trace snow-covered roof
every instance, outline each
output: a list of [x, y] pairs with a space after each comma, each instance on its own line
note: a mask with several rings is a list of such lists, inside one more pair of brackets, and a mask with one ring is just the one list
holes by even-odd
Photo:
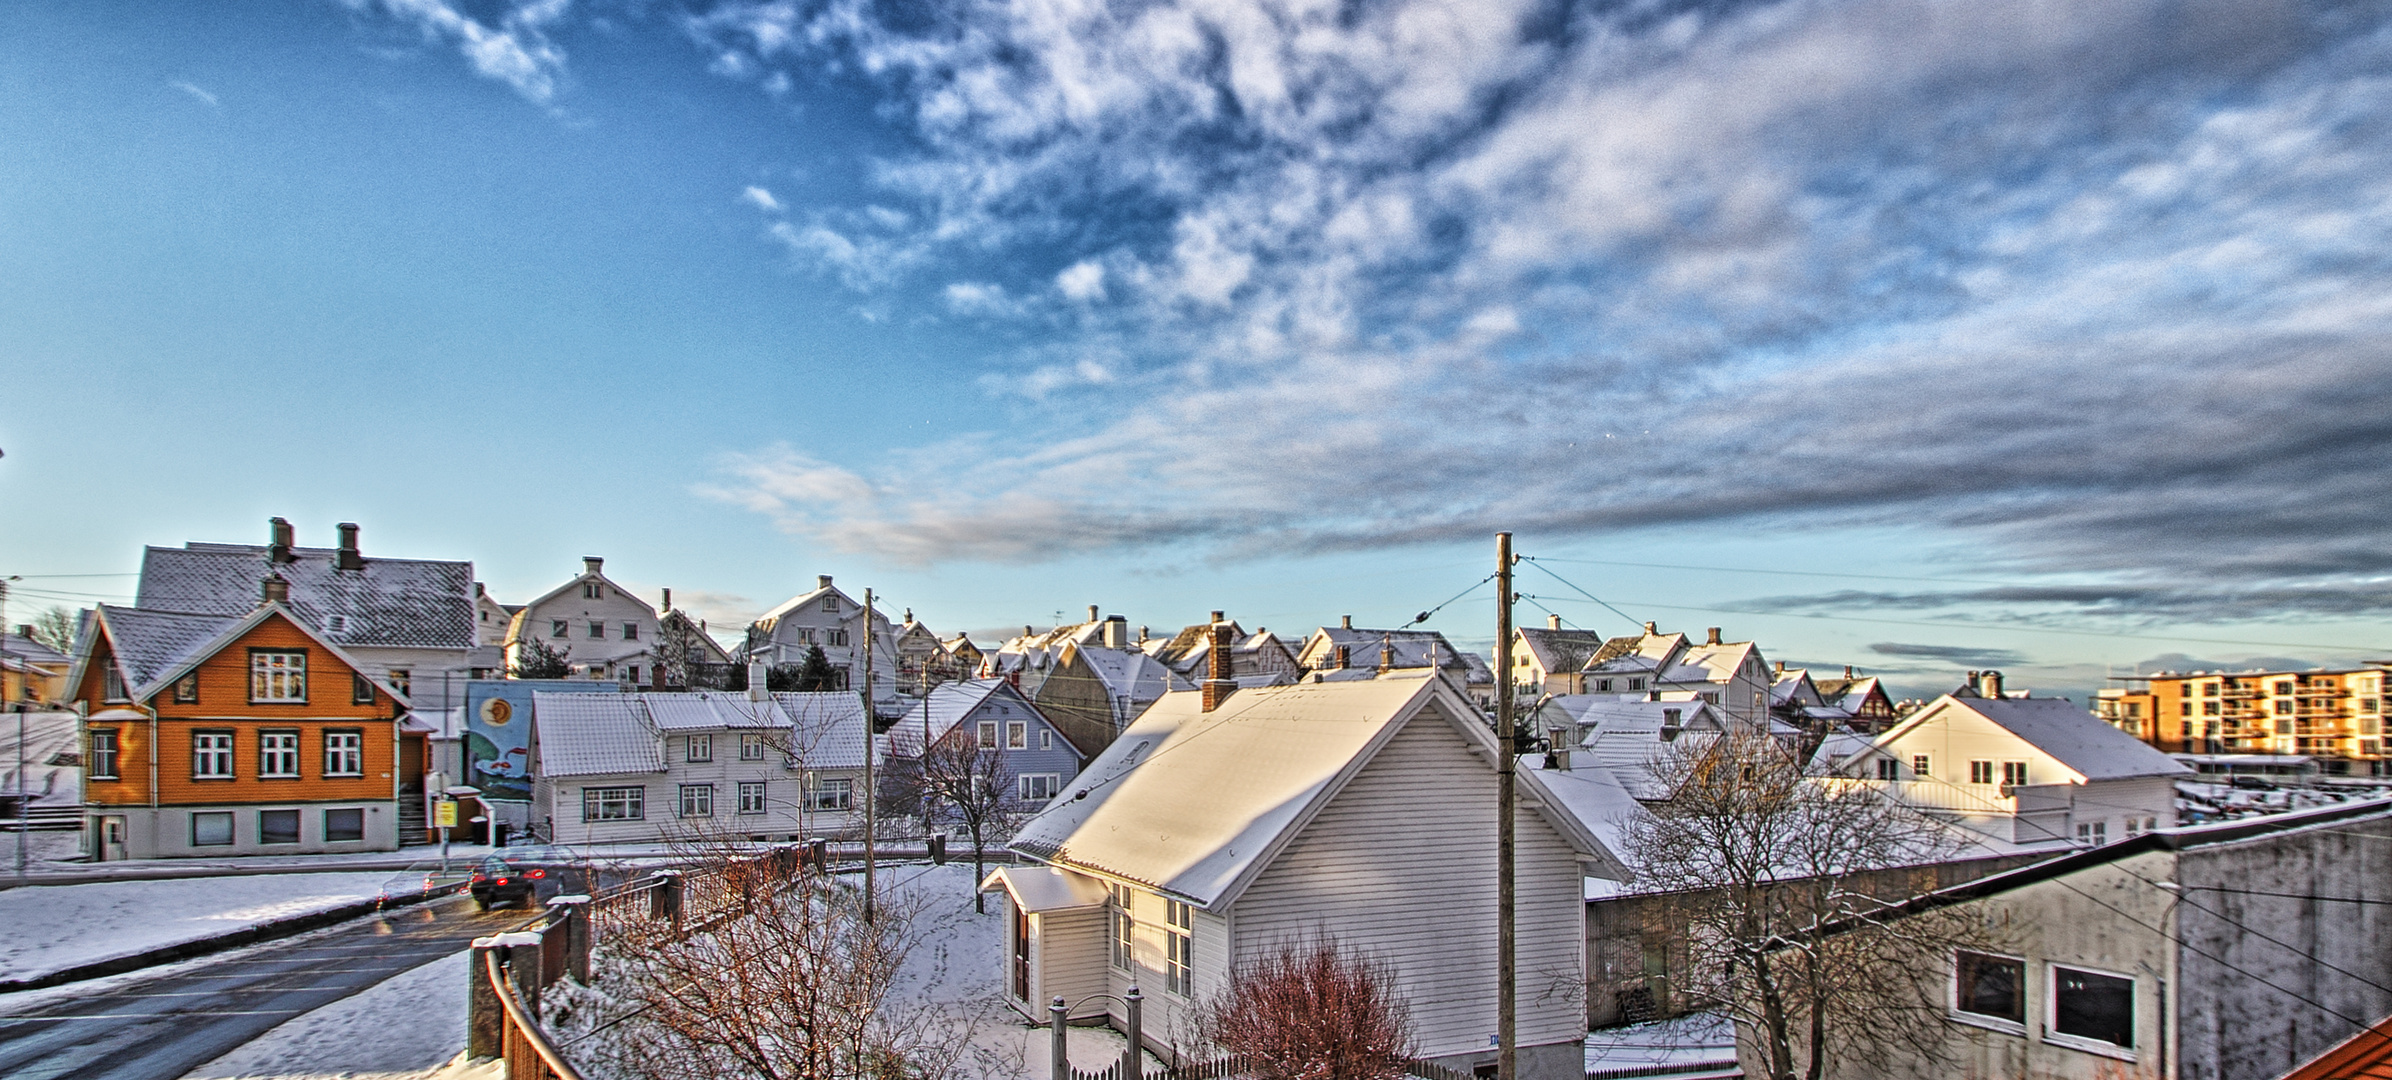
[[769, 695], [790, 720], [793, 753], [804, 767], [823, 769], [862, 768], [869, 748], [878, 749], [877, 741], [870, 738], [864, 707], [857, 693], [852, 691], [807, 692], [782, 692]]
[[1580, 671], [1607, 640], [1602, 633], [1595, 631], [1524, 627], [1519, 629], [1518, 636], [1542, 670], [1554, 673], [1566, 673]]
[[[1238, 691], [1208, 714], [1195, 691], [1165, 695], [1117, 738], [1044, 811], [1020, 828], [1011, 847], [1024, 854], [1145, 884], [1208, 908], [1234, 898], [1285, 842], [1406, 722], [1448, 723], [1492, 753], [1493, 738], [1447, 680], [1422, 677], [1304, 683]], [[1554, 811], [1557, 826], [1583, 837], [1574, 822]]]
[[[140, 638], [136, 651], [141, 655], [137, 665], [126, 665], [127, 685], [134, 700], [147, 700], [165, 689], [165, 685], [231, 645], [269, 618], [279, 617], [354, 672], [367, 678], [381, 691], [404, 705], [408, 697], [384, 676], [373, 674], [331, 639], [280, 602], [259, 604], [239, 618], [195, 617], [104, 606], [97, 616], [122, 654], [127, 637]], [[82, 679], [84, 663], [78, 660], [72, 678]], [[214, 631], [200, 638], [197, 633], [212, 623]], [[125, 626], [142, 628], [127, 636]]]
[[1490, 684], [1495, 680], [1488, 659], [1475, 653], [1456, 649], [1441, 632], [1428, 630], [1392, 630], [1338, 627], [1320, 627], [1307, 640], [1301, 653], [1307, 666], [1317, 671], [1333, 661], [1335, 647], [1344, 646], [1348, 651], [1348, 667], [1376, 668], [1386, 652], [1392, 668], [1428, 668], [1433, 655], [1438, 668], [1466, 671], [1466, 680], [1472, 684]]
[[472, 563], [465, 561], [398, 559], [367, 555], [362, 570], [339, 570], [334, 549], [293, 547], [291, 563], [271, 564], [266, 546], [195, 542], [180, 548], [149, 546], [145, 552], [134, 606], [143, 610], [238, 617], [258, 606], [262, 579], [276, 573], [289, 583], [288, 607], [310, 626], [339, 644], [467, 649], [476, 643]]
[[1034, 866], [998, 867], [979, 886], [982, 893], [1002, 889], [1008, 893], [1017, 908], [1032, 914], [1103, 907], [1109, 900], [1109, 888], [1100, 880], [1062, 867]]
[[[133, 688], [154, 682], [161, 674], [240, 620], [238, 616], [201, 615], [120, 607], [103, 604], [95, 608], [98, 624], [103, 625], [126, 685]], [[244, 616], [257, 606], [253, 603], [238, 614]], [[78, 681], [82, 676], [80, 661], [74, 676]]]
[[939, 684], [890, 729], [891, 751], [906, 757], [918, 756], [923, 746], [937, 743], [992, 695], [1011, 688], [1008, 679], [990, 678], [958, 681]]
[[1964, 697], [1948, 694], [1877, 737], [1874, 746], [1886, 746], [1955, 709], [1972, 712], [2031, 745], [2089, 781], [2141, 777], [2195, 775], [2195, 771], [2102, 720], [2066, 698], [2002, 698]]
[[1112, 696], [1143, 704], [1151, 701], [1172, 690], [1191, 689], [1193, 684], [1178, 676], [1164, 663], [1138, 650], [1074, 645], [1077, 654]]
[[1847, 731], [1828, 734], [1814, 751], [1806, 771], [1816, 776], [1832, 772], [1844, 761], [1853, 755], [1867, 750], [1874, 743], [1870, 736]]
[[1627, 832], [1635, 820], [1650, 813], [1624, 786], [1612, 769], [1585, 760], [1582, 755], [1574, 755], [1571, 769], [1544, 768], [1541, 758], [1533, 755], [1521, 759], [1521, 776], [1532, 776], [1563, 810], [1567, 812], [1612, 853], [1628, 852]]
[[650, 720], [658, 731], [735, 730], [786, 730], [792, 725], [789, 718], [771, 699], [761, 702], [751, 701], [745, 692], [721, 692], [702, 691], [678, 693], [659, 692], [638, 694]]
[[[1716, 739], [1722, 728], [1717, 715], [1703, 703], [1618, 702], [1638, 709], [1602, 709], [1593, 729], [1581, 740], [1581, 754], [1589, 764], [1609, 770], [1632, 796], [1646, 800], [1667, 799], [1673, 793], [1658, 779], [1656, 767], [1669, 755], [1680, 752], [1681, 747], [1701, 747]], [[1679, 726], [1668, 725], [1664, 707], [1688, 706]]]
[[662, 745], [637, 694], [534, 692], [534, 715], [539, 776], [548, 777], [625, 774], [663, 771]]
[[71, 662], [68, 656], [31, 637], [11, 632], [0, 643], [0, 653], [4, 653], [7, 659], [43, 666], [62, 666]]
[[1579, 694], [1555, 696], [1546, 700], [1538, 714], [1539, 722], [1548, 726], [1561, 717], [1581, 726], [1608, 727], [1656, 732], [1668, 725], [1671, 714], [1676, 714], [1678, 726], [1709, 730], [1719, 730], [1717, 710], [1702, 700], [1690, 697], [1670, 700], [1647, 700], [1641, 695]]
[[1877, 677], [1860, 677], [1820, 679], [1813, 682], [1825, 704], [1856, 712], [1859, 706], [1880, 683]]

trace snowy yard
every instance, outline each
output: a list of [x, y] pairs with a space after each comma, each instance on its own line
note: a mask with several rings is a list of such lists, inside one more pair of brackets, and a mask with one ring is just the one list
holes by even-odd
[[128, 881], [20, 888], [0, 891], [0, 925], [9, 928], [0, 938], [0, 979], [22, 979], [73, 966], [244, 929], [264, 921], [323, 910], [382, 896], [392, 875], [385, 871]]

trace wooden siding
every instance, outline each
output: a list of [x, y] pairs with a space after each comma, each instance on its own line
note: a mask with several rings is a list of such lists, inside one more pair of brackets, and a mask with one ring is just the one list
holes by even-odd
[[1043, 1021], [1046, 1017], [1045, 1005], [1052, 996], [1062, 995], [1071, 1006], [1073, 1017], [1104, 1015], [1106, 1002], [1082, 1000], [1107, 991], [1106, 908], [1033, 915], [1033, 965], [1035, 998], [1032, 1011]]
[[[376, 689], [371, 703], [353, 702], [353, 669], [278, 614], [200, 663], [197, 702], [175, 703], [171, 686], [146, 703], [159, 713], [157, 758], [158, 800], [161, 806], [392, 800], [398, 759], [395, 700]], [[105, 805], [147, 805], [150, 724], [145, 720], [115, 723], [120, 735], [119, 780], [87, 782], [87, 801]], [[295, 703], [252, 703], [249, 699], [249, 650], [257, 647], [306, 651], [308, 700]], [[192, 735], [200, 730], [233, 732], [234, 778], [227, 780], [196, 780], [192, 774]], [[299, 778], [259, 778], [259, 733], [271, 730], [299, 731]], [[362, 736], [362, 776], [325, 777], [324, 735], [328, 730], [354, 730]], [[86, 680], [98, 711], [98, 667], [106, 655], [104, 643], [95, 647], [93, 669]]]
[[[1495, 1028], [1496, 851], [1496, 775], [1447, 721], [1426, 710], [1403, 728], [1233, 905], [1238, 963], [1247, 961], [1280, 942], [1329, 936], [1394, 965], [1409, 1001], [1424, 1058], [1486, 1051]], [[1525, 803], [1517, 811], [1517, 881], [1518, 1033], [1522, 1047], [1583, 1038], [1583, 914], [1581, 870], [1568, 842]]]

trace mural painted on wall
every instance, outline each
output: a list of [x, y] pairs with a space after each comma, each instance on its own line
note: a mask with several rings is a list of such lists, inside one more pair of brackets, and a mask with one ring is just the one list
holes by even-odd
[[527, 802], [532, 798], [531, 734], [535, 691], [615, 693], [620, 689], [612, 682], [564, 680], [473, 680], [465, 686], [466, 731], [464, 736], [465, 782], [481, 790], [483, 800]]

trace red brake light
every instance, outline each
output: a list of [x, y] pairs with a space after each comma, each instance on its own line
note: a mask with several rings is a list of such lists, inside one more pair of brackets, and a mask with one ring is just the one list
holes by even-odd
[[503, 885], [508, 883], [509, 879], [505, 877], [499, 877], [492, 883], [498, 885]]
[[545, 877], [545, 872], [544, 868], [534, 868], [528, 872], [525, 876], [531, 879], [541, 879]]

